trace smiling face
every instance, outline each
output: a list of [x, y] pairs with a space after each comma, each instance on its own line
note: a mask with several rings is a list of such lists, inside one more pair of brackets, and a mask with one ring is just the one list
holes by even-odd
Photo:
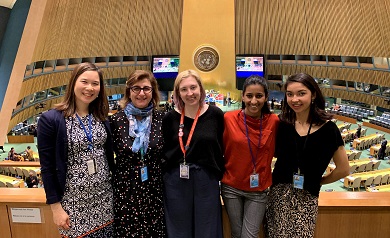
[[296, 114], [309, 115], [310, 109], [310, 108], [312, 101], [315, 97], [308, 88], [301, 83], [296, 82], [292, 82], [287, 85], [286, 96], [288, 105], [293, 109]]
[[242, 101], [244, 102], [245, 106], [245, 114], [252, 117], [257, 119], [260, 118], [261, 114], [261, 110], [265, 103], [266, 103], [267, 97], [266, 93], [264, 92], [264, 88], [262, 85], [258, 84], [250, 84], [252, 85], [248, 85], [243, 93], [243, 96]]
[[201, 94], [200, 91], [200, 87], [198, 83], [194, 77], [190, 76], [181, 80], [179, 87], [180, 97], [183, 101], [186, 107], [187, 106], [199, 106], [199, 102]]
[[[152, 91], [147, 92], [147, 93], [143, 90], [138, 91], [140, 92], [135, 92], [131, 89], [130, 90], [130, 99], [134, 106], [141, 109], [147, 107], [152, 99]], [[143, 80], [138, 81], [131, 86], [131, 88], [153, 88], [152, 87], [150, 80], [147, 78], [141, 79]]]
[[74, 90], [76, 105], [84, 107], [84, 106], [88, 106], [91, 102], [95, 100], [99, 94], [100, 90], [100, 82], [99, 75], [97, 71], [86, 71], [80, 75], [77, 79], [74, 86]]

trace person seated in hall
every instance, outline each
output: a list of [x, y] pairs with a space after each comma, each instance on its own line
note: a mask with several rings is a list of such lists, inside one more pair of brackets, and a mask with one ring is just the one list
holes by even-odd
[[0, 146], [0, 148], [2, 151], [2, 153], [5, 153], [4, 148], [4, 146]]
[[34, 161], [33, 153], [34, 155], [34, 153], [30, 146], [26, 146], [28, 147], [26, 148], [24, 156], [23, 156], [26, 161]]
[[33, 172], [30, 171], [29, 173], [29, 177], [26, 178], [26, 181], [28, 188], [37, 188], [38, 186], [38, 180], [37, 176], [35, 176]]
[[15, 152], [14, 147], [11, 147], [10, 151], [8, 153], [8, 160], [17, 161], [23, 161], [23, 157], [21, 156]]

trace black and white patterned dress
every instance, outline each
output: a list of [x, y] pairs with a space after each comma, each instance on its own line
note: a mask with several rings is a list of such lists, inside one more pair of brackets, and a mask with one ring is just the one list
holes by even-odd
[[162, 174], [161, 170], [163, 141], [161, 130], [163, 113], [155, 110], [152, 115], [151, 130], [147, 152], [144, 157], [144, 162], [148, 170], [148, 180], [142, 182], [140, 176], [141, 161], [140, 160], [140, 153], [132, 153], [132, 145], [135, 138], [129, 136], [129, 121], [123, 110], [113, 115], [110, 119], [115, 155], [116, 153], [116, 172], [113, 177], [114, 195], [114, 206], [115, 220], [114, 224], [115, 230], [115, 237], [160, 238], [165, 236], [164, 207], [163, 202], [162, 179]]
[[[66, 124], [68, 139], [68, 163], [64, 196], [61, 204], [65, 211], [69, 214], [71, 226], [70, 230], [60, 230], [60, 234], [64, 237], [73, 237], [106, 238], [113, 237], [113, 192], [107, 159], [105, 154], [104, 145], [107, 138], [107, 133], [102, 122], [97, 122], [93, 117], [92, 121], [93, 141], [93, 150], [88, 150], [88, 141], [85, 133], [78, 119], [76, 118], [66, 118]], [[91, 157], [95, 159], [97, 172], [91, 175], [88, 173], [87, 160]], [[88, 116], [80, 118], [88, 131]]]

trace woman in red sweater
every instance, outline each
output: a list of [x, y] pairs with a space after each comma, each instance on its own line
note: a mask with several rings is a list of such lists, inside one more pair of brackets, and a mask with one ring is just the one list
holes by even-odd
[[269, 95], [266, 80], [258, 75], [248, 77], [244, 83], [243, 88], [242, 100], [244, 109], [228, 112], [224, 115], [225, 127], [223, 138], [224, 146], [225, 166], [226, 170], [223, 176], [222, 183], [222, 196], [229, 218], [231, 226], [231, 238], [244, 237], [258, 237], [258, 235], [265, 211], [267, 199], [266, 190], [272, 184], [271, 164], [274, 153], [275, 145], [275, 136], [279, 120], [277, 115], [271, 113], [267, 101]]

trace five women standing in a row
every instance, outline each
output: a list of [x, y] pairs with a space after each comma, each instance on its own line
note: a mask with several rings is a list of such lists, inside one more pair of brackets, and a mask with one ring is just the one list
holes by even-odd
[[[324, 110], [324, 100], [314, 80], [308, 75], [291, 76], [286, 83], [286, 95], [278, 135], [276, 133], [279, 121], [278, 117], [270, 112], [267, 102], [268, 88], [265, 79], [257, 76], [250, 76], [244, 84], [242, 99], [245, 109], [224, 114], [219, 108], [204, 103], [206, 94], [197, 71], [187, 70], [179, 74], [174, 85], [174, 100], [176, 108], [165, 115], [156, 109], [159, 104], [159, 93], [156, 79], [149, 71], [137, 70], [127, 79], [125, 95], [121, 102], [121, 110], [111, 117], [109, 128], [106, 118], [108, 108], [101, 71], [92, 64], [84, 63], [74, 69], [64, 100], [56, 109], [43, 114], [38, 125], [38, 145], [47, 200], [52, 208], [54, 221], [62, 235], [70, 237], [139, 237], [222, 237], [222, 226], [219, 181], [222, 180], [222, 196], [230, 219], [233, 237], [257, 237], [267, 204], [267, 189], [271, 184], [271, 164], [275, 148], [278, 156], [273, 177], [274, 182], [271, 188], [271, 198], [267, 205], [268, 233], [269, 237], [288, 236], [290, 230], [299, 230], [304, 235], [310, 235], [314, 230], [318, 192], [321, 184], [332, 182], [344, 176], [346, 157], [340, 134]], [[338, 168], [328, 176], [321, 177], [332, 156]], [[285, 225], [286, 218], [304, 217], [303, 223]], [[282, 201], [281, 193], [289, 193], [288, 201]], [[325, 136], [330, 143], [320, 143], [319, 138]], [[112, 148], [117, 156], [114, 164]], [[288, 204], [294, 201], [293, 210]]]

